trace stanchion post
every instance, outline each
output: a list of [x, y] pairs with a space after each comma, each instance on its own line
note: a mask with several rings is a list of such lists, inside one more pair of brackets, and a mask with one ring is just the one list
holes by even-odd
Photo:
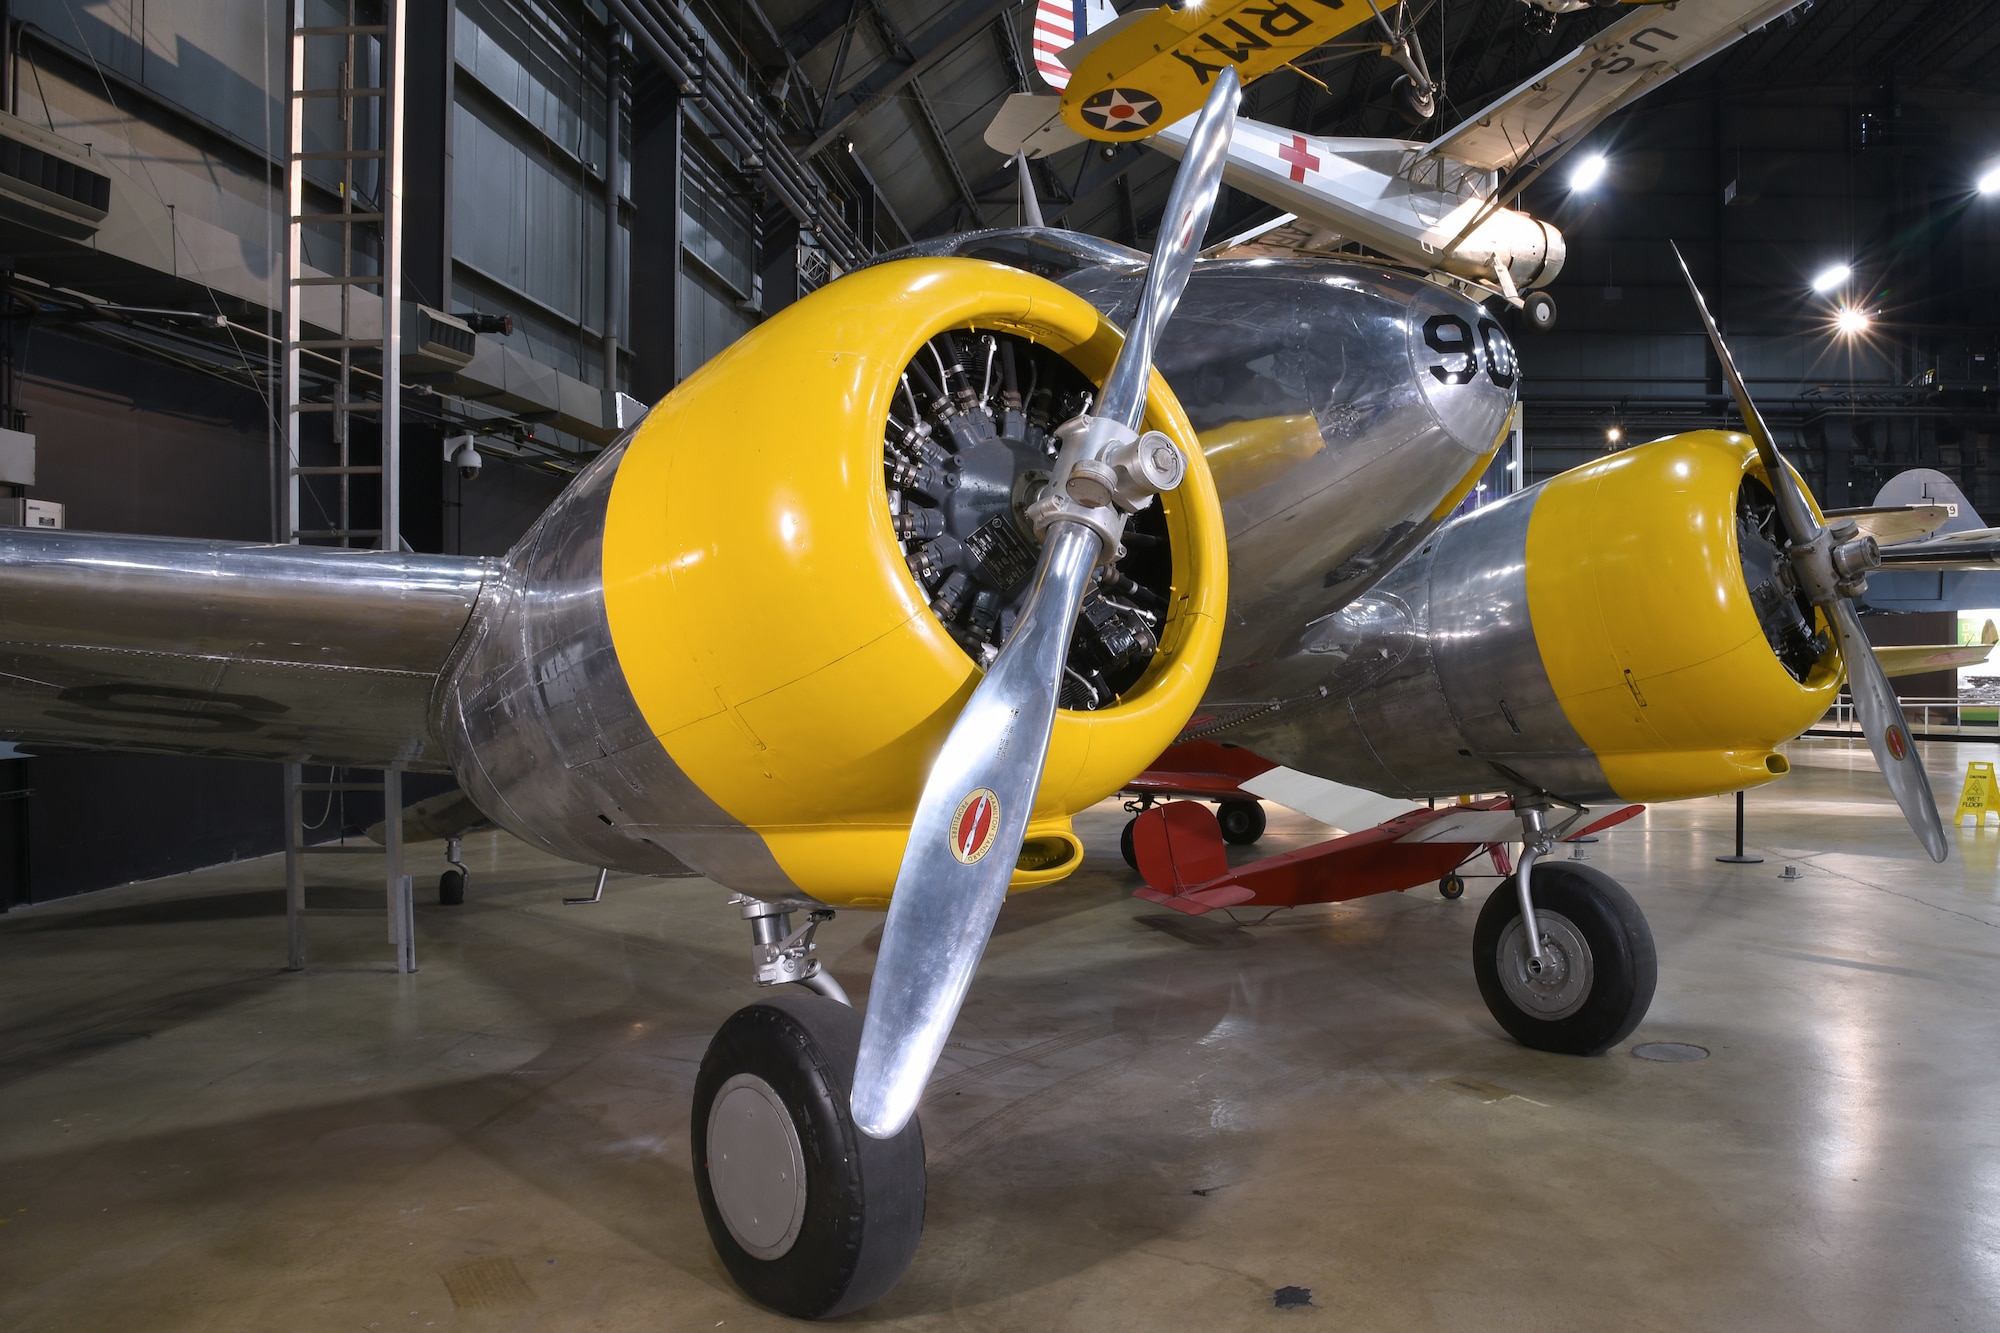
[[1723, 855], [1715, 858], [1718, 862], [1734, 864], [1761, 864], [1764, 858], [1746, 855], [1744, 850], [1745, 828], [1745, 791], [1739, 790], [1735, 795], [1735, 851], [1733, 855]]

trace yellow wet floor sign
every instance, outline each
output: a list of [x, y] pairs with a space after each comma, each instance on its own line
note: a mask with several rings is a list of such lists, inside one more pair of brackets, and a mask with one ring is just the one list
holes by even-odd
[[1974, 816], [1979, 827], [1983, 827], [1985, 816], [1990, 812], [2000, 818], [2000, 783], [1996, 783], [1994, 763], [1974, 761], [1968, 763], [1966, 776], [1954, 818], [1954, 827], [1968, 814]]

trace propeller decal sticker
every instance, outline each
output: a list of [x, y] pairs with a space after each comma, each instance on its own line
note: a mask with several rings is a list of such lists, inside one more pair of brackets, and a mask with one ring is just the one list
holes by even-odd
[[979, 788], [968, 794], [959, 804], [949, 827], [949, 843], [952, 854], [959, 862], [970, 865], [981, 860], [991, 848], [997, 832], [999, 808], [997, 795], [988, 788]]
[[1905, 756], [1907, 752], [1907, 743], [1904, 736], [1903, 729], [1899, 726], [1891, 726], [1886, 733], [1886, 743], [1894, 759], [1900, 762]]

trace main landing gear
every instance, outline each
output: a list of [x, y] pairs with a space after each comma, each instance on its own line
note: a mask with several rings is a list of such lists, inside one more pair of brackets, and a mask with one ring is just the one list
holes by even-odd
[[1654, 993], [1658, 970], [1653, 938], [1638, 905], [1618, 883], [1594, 868], [1565, 861], [1538, 863], [1555, 844], [1542, 827], [1542, 810], [1527, 808], [1521, 811], [1527, 836], [1517, 874], [1499, 886], [1483, 905], [1474, 931], [1474, 972], [1483, 1001], [1504, 1030], [1518, 1041], [1534, 1049], [1573, 1055], [1598, 1055], [1629, 1036], [1644, 1017]]
[[[1233, 845], [1252, 845], [1262, 837], [1267, 827], [1266, 813], [1261, 804], [1255, 800], [1229, 799], [1218, 803], [1216, 811], [1217, 822], [1225, 841]], [[1152, 797], [1143, 797], [1126, 803], [1125, 809], [1134, 816], [1123, 827], [1120, 837], [1121, 855], [1129, 868], [1138, 870], [1134, 842], [1134, 828], [1137, 816], [1152, 806]]]
[[442, 873], [439, 880], [439, 901], [441, 905], [454, 906], [463, 904], [469, 871], [462, 859], [462, 840], [456, 836], [446, 839], [446, 860], [450, 868]]
[[829, 1318], [857, 1310], [886, 1294], [907, 1270], [922, 1232], [926, 1183], [923, 1141], [917, 1119], [892, 1139], [878, 1140], [859, 1132], [848, 1105], [863, 1021], [814, 955], [813, 933], [832, 912], [813, 908], [805, 925], [793, 931], [790, 918], [802, 905], [735, 898], [753, 929], [753, 968], [760, 986], [799, 983], [818, 993], [774, 989], [724, 1022], [703, 1058], [695, 1085], [691, 1137], [698, 1199], [711, 1240], [732, 1277], [753, 1299], [794, 1318]]

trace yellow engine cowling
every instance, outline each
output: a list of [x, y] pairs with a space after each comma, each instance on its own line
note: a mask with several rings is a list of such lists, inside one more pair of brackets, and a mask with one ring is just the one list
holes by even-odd
[[[798, 889], [830, 904], [886, 904], [928, 769], [981, 673], [932, 613], [900, 550], [885, 494], [882, 432], [903, 370], [926, 341], [949, 329], [1013, 333], [1056, 352], [1098, 383], [1106, 376], [1123, 340], [1093, 307], [1050, 282], [1000, 265], [947, 258], [898, 261], [848, 276], [789, 307], [725, 351], [655, 408], [635, 436], [612, 484], [603, 537], [604, 608], [621, 668], [649, 728], [685, 773], [730, 816], [757, 832]], [[1031, 887], [1067, 876], [1081, 857], [1069, 817], [1113, 792], [1162, 750], [1195, 708], [1217, 658], [1225, 593], [1225, 550], [1219, 505], [1194, 432], [1159, 375], [1151, 380], [1146, 425], [1174, 437], [1190, 463], [1181, 487], [1160, 499], [1172, 554], [1171, 595], [1151, 665], [1116, 704], [1093, 712], [1060, 711], [1014, 887]]]
[[[1230, 737], [1280, 762], [1349, 783], [1416, 797], [1475, 791], [1539, 789], [1568, 799], [1658, 801], [1727, 792], [1771, 781], [1788, 767], [1775, 748], [1821, 717], [1839, 685], [1841, 666], [1819, 613], [1768, 577], [1783, 561], [1766, 541], [1757, 579], [1746, 579], [1738, 499], [1756, 508], [1763, 474], [1753, 447], [1743, 435], [1704, 430], [1645, 444], [1587, 464], [1448, 525], [1355, 603], [1309, 627], [1289, 665], [1294, 706], [1250, 714]], [[1781, 658], [1750, 589], [1754, 581], [1785, 653]]]
[[1665, 439], [1600, 459], [1552, 480], [1536, 504], [1527, 534], [1527, 585], [1536, 636], [1555, 696], [1618, 795], [1634, 801], [1656, 801], [1726, 792], [1770, 781], [1787, 770], [1773, 747], [1801, 733], [1829, 708], [1841, 680], [1840, 658], [1829, 646], [1800, 680], [1784, 667], [1763, 632], [1744, 577], [1737, 519], [1738, 494], [1748, 477], [1765, 482], [1764, 468], [1747, 436], [1703, 430]]

